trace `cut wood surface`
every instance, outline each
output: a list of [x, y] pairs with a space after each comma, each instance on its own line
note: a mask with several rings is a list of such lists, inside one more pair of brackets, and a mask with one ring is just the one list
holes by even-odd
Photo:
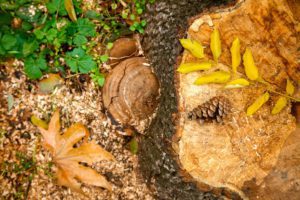
[[[222, 53], [217, 64], [209, 70], [204, 72], [199, 71], [178, 75], [178, 94], [180, 118], [176, 138], [173, 145], [178, 155], [181, 168], [185, 170], [198, 182], [205, 183], [214, 187], [224, 187], [237, 192], [243, 198], [248, 199], [250, 192], [252, 199], [259, 197], [266, 199], [280, 199], [272, 194], [267, 195], [264, 189], [277, 191], [273, 186], [283, 194], [285, 189], [287, 193], [292, 192], [293, 196], [300, 197], [300, 191], [290, 189], [296, 186], [297, 182], [289, 180], [289, 185], [281, 189], [274, 186], [283, 184], [282, 180], [271, 181], [274, 171], [280, 153], [286, 140], [296, 128], [295, 118], [291, 114], [291, 103], [278, 114], [272, 116], [271, 111], [279, 95], [271, 95], [270, 100], [251, 116], [247, 116], [246, 109], [257, 98], [267, 90], [266, 85], [255, 83], [247, 87], [232, 89], [224, 89], [224, 85], [217, 84], [195, 85], [194, 83], [197, 78], [217, 70], [231, 71], [231, 59], [230, 48], [234, 39], [238, 37], [241, 42], [241, 52], [245, 52], [246, 48], [251, 50], [261, 78], [271, 84], [273, 88], [285, 88], [286, 80], [290, 78], [296, 82], [299, 80], [299, 28], [299, 22], [286, 0], [277, 1], [271, 0], [256, 1], [252, 0], [241, 1], [230, 9], [219, 10], [216, 12], [203, 14], [194, 20], [188, 31], [188, 37], [204, 45], [205, 49], [206, 59], [214, 59], [209, 47], [212, 32], [217, 28], [220, 32], [222, 47]], [[189, 120], [186, 115], [196, 107], [217, 96], [225, 97], [230, 103], [231, 111], [222, 124], [212, 123], [200, 123], [196, 120]], [[204, 62], [200, 59], [196, 58], [186, 50], [183, 55], [182, 63]], [[244, 67], [240, 65], [234, 78], [245, 78]], [[292, 165], [284, 167], [296, 175], [298, 171]], [[251, 181], [258, 187], [248, 191], [246, 186]], [[299, 163], [300, 159], [293, 160]]]

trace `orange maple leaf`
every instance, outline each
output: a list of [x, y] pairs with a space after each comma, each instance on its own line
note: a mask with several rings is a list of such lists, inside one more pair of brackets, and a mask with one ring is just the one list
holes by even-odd
[[[114, 160], [114, 157], [108, 152], [104, 149], [97, 145], [95, 141], [87, 142], [87, 138], [89, 135], [88, 131], [82, 124], [78, 123], [74, 124], [66, 130], [64, 134], [60, 134], [60, 128], [59, 111], [57, 110], [53, 115], [51, 119], [47, 130], [41, 127], [38, 127], [44, 139], [44, 143], [43, 146], [53, 154], [53, 160], [57, 167], [56, 175], [57, 175], [58, 184], [68, 187], [75, 191], [79, 192], [83, 194], [83, 192], [80, 187], [81, 185], [79, 181], [84, 183], [102, 187], [111, 190], [112, 188], [110, 183], [101, 175], [94, 170], [89, 167], [84, 166], [78, 163], [81, 162], [89, 164], [104, 160]], [[83, 138], [85, 139], [81, 146], [74, 148], [73, 146]]]

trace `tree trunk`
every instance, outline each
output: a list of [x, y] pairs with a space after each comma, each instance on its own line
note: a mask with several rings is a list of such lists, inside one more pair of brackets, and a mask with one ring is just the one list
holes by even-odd
[[[195, 75], [201, 76], [203, 72], [197, 72], [192, 75], [180, 75], [173, 73], [181, 62], [200, 62], [185, 52], [182, 57], [182, 49], [178, 39], [186, 37], [186, 31], [189, 37], [199, 41], [209, 48], [210, 35], [213, 29], [207, 26], [196, 31], [192, 28], [187, 31], [188, 22], [204, 16], [198, 15], [205, 9], [218, 6], [233, 6], [237, 2], [229, 1], [158, 0], [155, 4], [149, 6], [147, 13], [148, 24], [143, 41], [143, 48], [160, 82], [161, 93], [159, 105], [156, 116], [140, 142], [139, 155], [140, 170], [147, 181], [155, 186], [159, 199], [217, 199], [225, 196], [232, 199], [236, 199], [259, 196], [267, 199], [266, 190], [262, 189], [262, 183], [270, 183], [273, 177], [266, 175], [274, 170], [281, 149], [295, 127], [295, 120], [290, 114], [290, 104], [278, 115], [273, 115], [269, 113], [279, 96], [271, 93], [271, 102], [266, 104], [255, 117], [250, 117], [250, 125], [244, 124], [239, 125], [239, 132], [230, 126], [232, 121], [227, 119], [223, 125], [209, 124], [201, 125], [193, 121], [189, 121], [186, 116], [192, 109], [214, 98], [217, 94], [229, 101], [229, 103], [239, 114], [230, 114], [229, 118], [242, 122], [244, 120], [248, 121], [245, 110], [257, 96], [267, 90], [266, 86], [257, 84], [242, 90], [223, 91], [220, 86], [213, 86], [207, 89], [200, 87], [188, 90]], [[242, 53], [248, 47], [252, 50], [262, 78], [271, 84], [273, 88], [285, 88], [286, 80], [290, 79], [297, 85], [300, 75], [297, 65], [299, 42], [299, 31], [296, 27], [299, 22], [299, 16], [294, 8], [299, 8], [299, 2], [287, 0], [262, 0], [259, 5], [253, 0], [244, 0], [217, 16], [212, 20], [214, 24], [220, 31], [222, 37], [222, 53], [217, 68], [226, 70], [231, 66], [230, 47], [234, 37], [238, 36], [242, 42]], [[264, 131], [271, 136], [266, 138], [256, 133], [266, 126], [271, 126]], [[269, 189], [273, 191], [279, 190], [283, 182]], [[212, 165], [206, 164], [212, 160], [217, 160], [222, 157], [221, 161]], [[212, 55], [208, 48], [204, 48], [208, 58], [212, 59]], [[244, 141], [247, 136], [251, 138], [249, 143], [238, 143]], [[259, 146], [258, 150], [251, 152], [252, 145]], [[246, 74], [239, 68], [238, 74], [242, 77]], [[298, 175], [298, 170], [284, 166]], [[201, 144], [208, 138], [208, 147]], [[294, 96], [299, 98], [299, 90]], [[199, 170], [191, 174], [191, 169]], [[274, 131], [274, 127], [278, 127], [278, 132]], [[199, 163], [193, 163], [194, 157]], [[293, 195], [300, 195], [293, 190]]]
[[[183, 200], [187, 199], [191, 200], [196, 199], [217, 199], [220, 198], [211, 193], [201, 192], [197, 187], [195, 183], [184, 181], [179, 167], [171, 150], [172, 137], [175, 132], [175, 127], [177, 112], [177, 102], [174, 78], [174, 68], [178, 57], [183, 50], [178, 39], [184, 36], [188, 23], [188, 19], [193, 16], [210, 7], [228, 4], [234, 1], [222, 0], [217, 1], [201, 0], [159, 0], [148, 8], [147, 14], [148, 23], [143, 42], [143, 46], [146, 56], [150, 61], [160, 82], [161, 91], [160, 104], [157, 113], [145, 135], [141, 141], [139, 151], [139, 157], [140, 169], [147, 181], [150, 182], [154, 181], [159, 199], [178, 199]], [[237, 195], [233, 194], [232, 195], [237, 197]]]

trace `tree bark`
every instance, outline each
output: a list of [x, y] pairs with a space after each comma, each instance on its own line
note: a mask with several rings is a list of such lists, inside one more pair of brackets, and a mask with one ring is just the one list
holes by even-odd
[[[159, 199], [178, 199], [182, 200], [205, 199], [222, 199], [222, 197], [227, 191], [220, 189], [217, 197], [214, 193], [200, 191], [195, 183], [184, 180], [187, 176], [182, 174], [175, 157], [171, 149], [172, 139], [175, 129], [177, 111], [177, 102], [174, 78], [174, 68], [182, 49], [178, 39], [184, 37], [188, 24], [188, 19], [198, 14], [204, 10], [215, 6], [226, 5], [235, 2], [232, 0], [159, 0], [147, 8], [146, 18], [148, 23], [143, 40], [143, 46], [146, 56], [149, 60], [160, 82], [161, 93], [160, 102], [157, 113], [145, 135], [141, 138], [139, 152], [138, 154], [139, 158], [140, 170], [147, 182], [154, 183], [157, 193]], [[234, 199], [240, 198], [234, 193], [227, 194], [225, 196], [230, 196]], [[211, 189], [207, 187], [208, 192]]]

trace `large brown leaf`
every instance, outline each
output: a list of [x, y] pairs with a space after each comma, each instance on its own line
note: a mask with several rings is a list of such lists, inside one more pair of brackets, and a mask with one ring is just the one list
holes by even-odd
[[[101, 175], [94, 170], [89, 167], [84, 166], [78, 163], [83, 162], [89, 164], [89, 165], [95, 162], [105, 160], [114, 160], [114, 157], [108, 152], [95, 143], [95, 141], [87, 142], [87, 138], [89, 134], [88, 130], [81, 124], [77, 123], [68, 128], [65, 133], [61, 135], [60, 130], [59, 111], [56, 111], [53, 115], [50, 121], [49, 126], [47, 131], [41, 127], [38, 128], [41, 132], [44, 139], [44, 144], [43, 146], [51, 152], [53, 156], [53, 159], [58, 169], [57, 174], [58, 184], [68, 187], [75, 191], [82, 193], [80, 181], [84, 183], [102, 187], [111, 190], [111, 186], [109, 182]], [[75, 148], [73, 146], [77, 143], [83, 139], [85, 139], [79, 147]]]

